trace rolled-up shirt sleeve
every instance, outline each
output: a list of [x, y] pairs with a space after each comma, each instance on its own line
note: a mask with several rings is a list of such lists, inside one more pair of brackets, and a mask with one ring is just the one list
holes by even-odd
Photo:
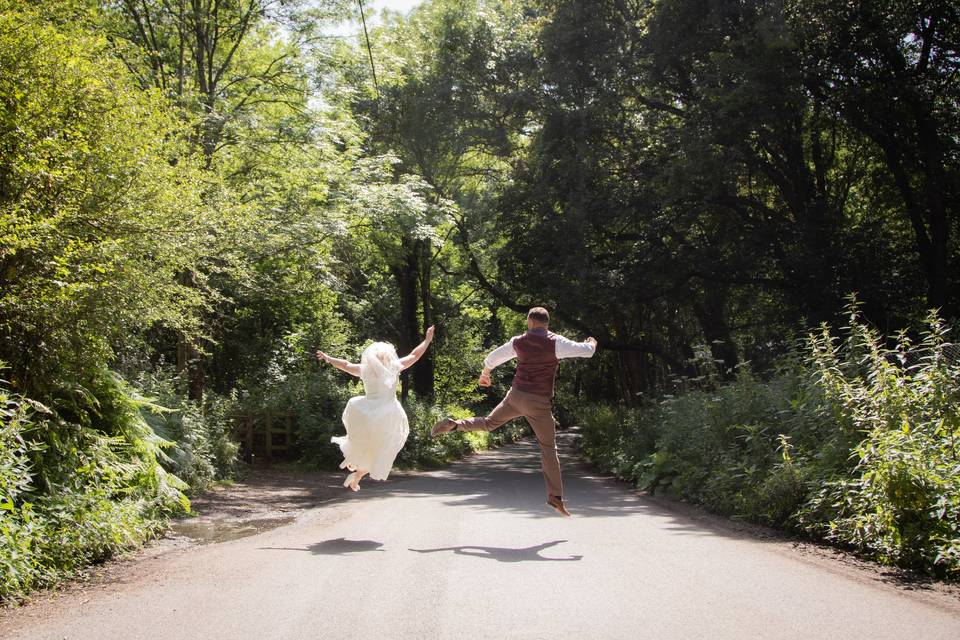
[[484, 361], [484, 367], [491, 370], [515, 357], [516, 353], [513, 343], [513, 338], [506, 343], [495, 349], [487, 355]]
[[558, 359], [582, 357], [583, 358], [588, 358], [593, 356], [596, 349], [595, 345], [584, 342], [575, 342], [555, 333], [556, 355]]

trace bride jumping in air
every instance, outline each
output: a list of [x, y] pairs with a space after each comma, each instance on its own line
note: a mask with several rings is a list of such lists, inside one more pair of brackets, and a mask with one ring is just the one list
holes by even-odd
[[427, 329], [424, 340], [405, 357], [399, 358], [394, 347], [389, 343], [375, 342], [364, 349], [359, 364], [332, 357], [320, 351], [316, 352], [318, 359], [361, 379], [366, 394], [350, 398], [341, 417], [348, 435], [341, 437], [333, 437], [331, 441], [340, 446], [344, 459], [339, 467], [351, 470], [343, 485], [358, 492], [360, 480], [367, 474], [374, 480], [385, 480], [388, 476], [395, 458], [406, 441], [409, 431], [407, 416], [396, 396], [399, 373], [416, 363], [425, 352], [433, 338], [434, 330], [433, 325]]

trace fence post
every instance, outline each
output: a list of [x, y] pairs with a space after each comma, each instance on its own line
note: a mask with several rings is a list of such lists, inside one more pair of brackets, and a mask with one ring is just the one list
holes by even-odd
[[272, 443], [272, 412], [268, 411], [265, 414], [265, 443], [266, 455], [269, 462], [272, 462], [273, 458]]

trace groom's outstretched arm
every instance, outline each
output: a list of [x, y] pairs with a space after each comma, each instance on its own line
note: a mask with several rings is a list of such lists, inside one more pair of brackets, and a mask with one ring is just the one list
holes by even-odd
[[478, 383], [480, 386], [487, 387], [491, 386], [490, 374], [493, 369], [502, 364], [516, 357], [516, 353], [513, 343], [513, 337], [511, 340], [489, 353], [484, 360], [484, 367], [479, 377]]
[[589, 358], [593, 356], [597, 347], [597, 341], [592, 337], [588, 337], [584, 342], [575, 342], [555, 333], [556, 351], [556, 355], [558, 359], [581, 357]]

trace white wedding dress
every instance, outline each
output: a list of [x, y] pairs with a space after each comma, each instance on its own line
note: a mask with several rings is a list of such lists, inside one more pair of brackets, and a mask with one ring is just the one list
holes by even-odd
[[362, 352], [360, 377], [364, 387], [365, 395], [353, 397], [348, 402], [341, 417], [348, 435], [330, 439], [341, 448], [344, 459], [340, 466], [354, 471], [365, 470], [374, 480], [386, 480], [397, 455], [405, 443], [409, 433], [408, 419], [396, 395], [399, 374], [402, 368], [395, 350], [391, 344], [378, 342], [370, 345]]

